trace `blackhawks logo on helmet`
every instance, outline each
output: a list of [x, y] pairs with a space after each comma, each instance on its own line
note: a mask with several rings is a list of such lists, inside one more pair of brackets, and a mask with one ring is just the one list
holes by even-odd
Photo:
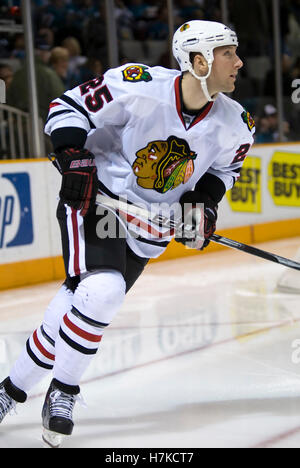
[[190, 28], [190, 25], [187, 23], [183, 24], [180, 28], [180, 32], [184, 32], [186, 30]]
[[241, 116], [243, 121], [247, 124], [249, 131], [250, 131], [254, 128], [255, 124], [254, 120], [251, 116], [249, 112], [245, 110], [245, 111], [242, 112]]
[[131, 65], [127, 67], [122, 71], [123, 77], [123, 81], [136, 82], [138, 82], [143, 81], [148, 82], [152, 80], [150, 73], [146, 71], [148, 67], [137, 65]]
[[194, 161], [198, 155], [190, 150], [188, 143], [184, 140], [171, 135], [166, 140], [158, 140], [149, 142], [147, 146], [136, 152], [136, 158], [132, 166], [134, 174], [137, 178], [137, 182], [139, 186], [148, 189], [153, 189], [160, 193], [164, 193], [175, 188], [181, 184], [185, 184], [190, 179], [194, 172]]

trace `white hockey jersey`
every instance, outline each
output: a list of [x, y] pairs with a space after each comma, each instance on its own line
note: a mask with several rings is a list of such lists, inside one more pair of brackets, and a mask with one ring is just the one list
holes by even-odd
[[[239, 175], [238, 171], [253, 141], [254, 123], [248, 113], [235, 101], [220, 93], [215, 102], [208, 103], [200, 114], [188, 124], [183, 116], [180, 92], [181, 75], [180, 71], [135, 64], [127, 64], [107, 71], [104, 76], [83, 84], [69, 91], [52, 102], [45, 130], [49, 135], [56, 129], [66, 127], [78, 127], [84, 129], [88, 134], [85, 146], [94, 154], [102, 193], [114, 198], [122, 197], [133, 203], [141, 204], [150, 210], [153, 203], [171, 205], [177, 202], [186, 191], [193, 189], [201, 177], [207, 172], [216, 176], [222, 180], [227, 190], [231, 188]], [[136, 236], [129, 236], [127, 241], [132, 250], [138, 255], [144, 257], [157, 257], [163, 252], [172, 237], [164, 235], [164, 231], [157, 228], [150, 230], [142, 223], [137, 228], [136, 221], [133, 227]]]

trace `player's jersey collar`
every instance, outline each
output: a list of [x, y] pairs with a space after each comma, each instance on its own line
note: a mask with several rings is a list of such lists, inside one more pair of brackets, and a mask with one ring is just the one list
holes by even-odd
[[212, 102], [208, 102], [199, 112], [192, 121], [189, 126], [186, 125], [185, 120], [183, 115], [184, 113], [184, 107], [183, 103], [181, 87], [182, 75], [179, 76], [175, 78], [175, 91], [176, 107], [178, 115], [182, 123], [186, 129], [187, 130], [191, 128], [205, 118], [211, 109], [214, 103]]

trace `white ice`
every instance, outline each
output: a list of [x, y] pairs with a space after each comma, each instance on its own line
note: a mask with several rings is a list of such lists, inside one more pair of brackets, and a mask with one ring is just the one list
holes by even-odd
[[[300, 351], [300, 295], [282, 293], [276, 290], [276, 283], [284, 270], [282, 266], [239, 252], [228, 249], [222, 252], [151, 264], [127, 296], [121, 311], [104, 335], [99, 352], [83, 377], [81, 389], [87, 408], [77, 405], [74, 412], [75, 428], [72, 436], [65, 440], [64, 448], [166, 447], [175, 448], [230, 447], [300, 447]], [[0, 292], [0, 381], [8, 375], [10, 367], [20, 352], [28, 336], [41, 322], [45, 308], [55, 293], [60, 283], [57, 282]], [[17, 406], [17, 415], [8, 416], [0, 426], [0, 448], [38, 448], [43, 446], [41, 439], [41, 410], [45, 393], [51, 379], [51, 375], [33, 390], [26, 404]], [[300, 244], [300, 238], [260, 244], [261, 248], [292, 259]]]

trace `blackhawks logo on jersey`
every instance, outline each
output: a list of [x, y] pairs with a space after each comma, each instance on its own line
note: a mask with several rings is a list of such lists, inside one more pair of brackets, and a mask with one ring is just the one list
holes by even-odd
[[123, 77], [123, 81], [136, 82], [144, 81], [147, 82], [152, 80], [150, 73], [146, 71], [148, 67], [137, 65], [131, 65], [127, 67], [122, 71]]
[[245, 111], [242, 112], [241, 116], [243, 121], [247, 124], [249, 131], [250, 131], [254, 128], [255, 124], [254, 120], [251, 116], [249, 112], [245, 110]]
[[188, 181], [194, 172], [194, 161], [198, 155], [190, 150], [188, 143], [184, 140], [170, 135], [167, 140], [150, 141], [147, 146], [136, 152], [136, 158], [132, 166], [134, 174], [137, 178], [138, 185], [146, 189], [153, 189], [160, 193], [164, 193], [175, 188], [179, 185]]

